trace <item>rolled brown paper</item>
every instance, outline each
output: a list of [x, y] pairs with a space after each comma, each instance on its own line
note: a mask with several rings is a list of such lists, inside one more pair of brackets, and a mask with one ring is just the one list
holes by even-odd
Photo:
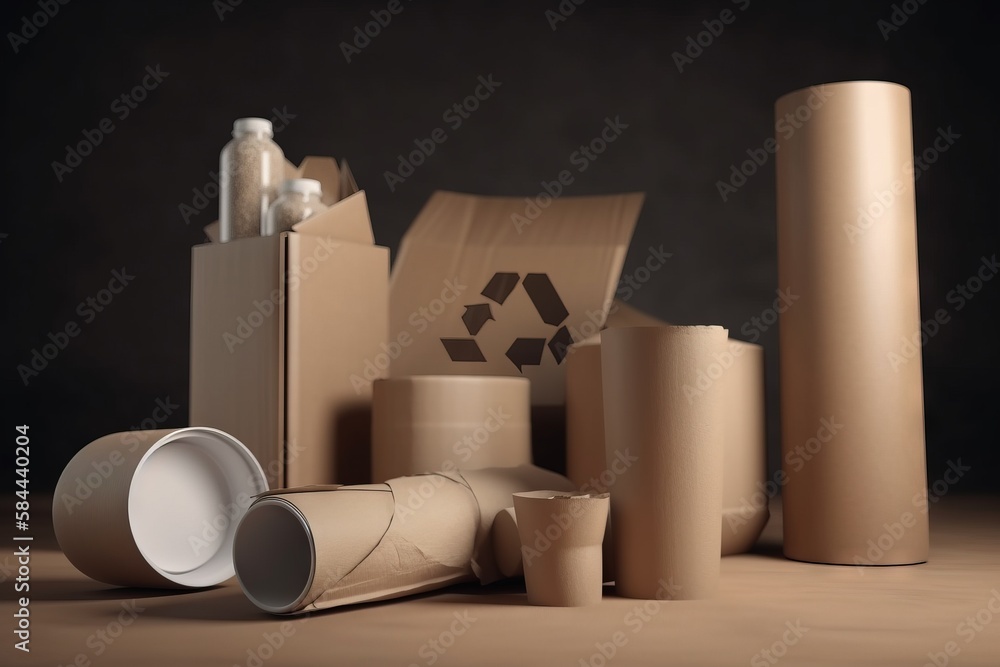
[[724, 389], [717, 381], [699, 389], [699, 377], [711, 371], [725, 351], [728, 330], [718, 326], [681, 327], [670, 326], [608, 329], [602, 332], [602, 369], [607, 453], [610, 461], [621, 448], [629, 447], [638, 460], [616, 479], [611, 502], [617, 592], [625, 597], [644, 599], [662, 598], [666, 589], [669, 599], [699, 599], [714, 596], [718, 585], [721, 554], [720, 523], [723, 479]]
[[372, 476], [378, 481], [427, 472], [531, 465], [530, 382], [525, 377], [454, 376], [418, 376], [376, 380], [373, 385], [372, 434]]
[[[727, 556], [746, 552], [755, 544], [769, 518], [768, 500], [777, 492], [778, 482], [767, 480], [767, 453], [763, 347], [730, 338], [721, 379], [725, 390], [725, 430], [721, 544], [721, 555]], [[603, 398], [601, 382], [600, 335], [571, 347], [566, 359], [567, 435], [567, 475], [582, 492], [611, 491], [623, 461], [605, 460]], [[667, 323], [617, 302], [609, 319], [610, 326], [669, 326]], [[610, 524], [605, 539], [604, 566], [606, 582], [614, 579], [612, 528]]]
[[393, 479], [383, 484], [351, 486], [316, 491], [306, 487], [264, 495], [253, 504], [238, 527], [233, 551], [237, 577], [246, 596], [263, 610], [277, 614], [306, 612], [363, 602], [391, 599], [471, 580], [489, 583], [500, 578], [490, 536], [494, 517], [509, 504], [513, 493], [543, 488], [571, 491], [572, 485], [564, 476], [532, 466], [434, 473]]
[[494, 557], [499, 573], [506, 578], [520, 577], [524, 574], [520, 539], [517, 526], [515, 508], [509, 507], [499, 512], [494, 519], [491, 535], [494, 551]]
[[724, 429], [725, 434], [722, 509], [722, 556], [746, 552], [754, 545], [769, 519], [769, 501], [777, 492], [777, 483], [767, 481], [767, 460], [764, 349], [759, 345], [731, 339], [727, 343], [729, 358], [724, 360], [728, 364], [720, 378], [724, 391], [725, 410]]
[[[784, 554], [790, 558], [821, 563], [892, 565], [925, 562], [928, 554], [928, 516], [916, 507], [926, 491], [921, 362], [919, 357], [897, 364], [901, 343], [920, 331], [910, 95], [906, 87], [888, 82], [857, 81], [817, 86], [788, 94], [776, 101], [777, 137], [777, 203], [779, 286], [790, 303], [780, 315], [780, 347], [783, 474]], [[895, 524], [906, 524], [902, 534], [879, 540]], [[870, 560], [870, 543], [879, 544], [878, 559]]]
[[192, 427], [188, 428], [124, 432], [100, 437], [79, 451], [66, 466], [56, 486], [53, 505], [53, 528], [60, 547], [72, 564], [83, 573], [99, 581], [119, 586], [173, 588], [202, 587], [219, 584], [233, 576], [232, 546], [237, 524], [257, 494], [268, 489], [265, 473], [248, 449], [237, 439], [214, 428]]
[[549, 490], [513, 494], [528, 600], [531, 604], [545, 606], [587, 606], [599, 603], [603, 593], [602, 560], [602, 545], [609, 514], [609, 494], [566, 494]]

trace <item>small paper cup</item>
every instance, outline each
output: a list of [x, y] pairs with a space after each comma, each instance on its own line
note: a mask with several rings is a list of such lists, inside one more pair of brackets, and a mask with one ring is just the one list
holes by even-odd
[[600, 602], [603, 588], [602, 565], [602, 545], [609, 512], [609, 494], [568, 494], [556, 491], [537, 491], [513, 494], [515, 512], [528, 598], [531, 604], [546, 606], [588, 606]]
[[255, 495], [267, 490], [266, 474], [250, 451], [237, 439], [214, 428], [192, 427], [183, 429], [122, 432], [101, 437], [80, 450], [65, 468], [56, 487], [53, 505], [53, 524], [57, 541], [71, 563], [83, 573], [99, 581], [120, 586], [168, 588], [206, 587], [220, 583], [234, 576], [232, 549], [235, 530]]

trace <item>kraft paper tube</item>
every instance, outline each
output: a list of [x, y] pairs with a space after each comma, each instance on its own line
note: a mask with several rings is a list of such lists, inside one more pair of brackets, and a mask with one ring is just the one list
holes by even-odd
[[494, 517], [510, 503], [512, 494], [542, 488], [570, 491], [572, 484], [561, 475], [532, 466], [434, 473], [393, 479], [383, 484], [346, 486], [330, 490], [284, 490], [257, 499], [238, 527], [234, 548], [236, 575], [246, 596], [260, 608], [274, 614], [306, 612], [362, 602], [391, 599], [471, 580], [489, 583], [502, 577], [494, 560], [490, 535]]
[[499, 573], [506, 578], [520, 577], [524, 575], [520, 539], [517, 526], [515, 508], [509, 507], [499, 512], [494, 519], [491, 534], [494, 551], [494, 557]]
[[60, 547], [76, 569], [97, 580], [119, 586], [173, 588], [213, 586], [234, 576], [232, 546], [237, 524], [257, 494], [267, 489], [266, 474], [248, 449], [234, 437], [213, 428], [193, 427], [173, 430], [132, 431], [104, 436], [84, 447], [70, 460], [57, 483], [53, 505], [53, 528]]
[[602, 545], [609, 514], [609, 494], [564, 494], [552, 490], [514, 493], [514, 504], [519, 520], [517, 524], [520, 540], [528, 601], [532, 604], [544, 606], [587, 606], [599, 603], [603, 593], [602, 560]]
[[760, 345], [729, 339], [727, 347], [731, 364], [719, 379], [724, 390], [725, 413], [724, 426], [725, 433], [723, 474], [722, 521], [722, 556], [744, 553], [754, 545], [769, 519], [769, 501], [778, 490], [767, 486], [767, 462], [764, 349]]
[[[721, 552], [723, 556], [744, 553], [754, 545], [769, 519], [768, 501], [776, 492], [767, 486], [767, 454], [763, 348], [759, 345], [731, 339], [728, 343], [729, 362], [720, 381], [725, 389], [725, 428], [723, 490], [721, 530]], [[600, 335], [593, 339], [574, 345], [566, 359], [567, 435], [567, 475], [581, 491], [612, 491], [617, 475], [611, 466], [621, 467], [605, 458], [603, 398], [601, 374]], [[615, 579], [610, 525], [605, 542], [604, 562], [605, 582]], [[633, 309], [628, 311], [630, 321], [642, 317], [649, 326], [669, 326]], [[621, 313], [627, 307], [620, 305], [617, 312]]]
[[[916, 507], [926, 490], [921, 363], [919, 356], [897, 364], [901, 342], [920, 330], [912, 145], [909, 90], [891, 82], [858, 81], [819, 86], [790, 93], [777, 101], [777, 200], [779, 285], [791, 303], [780, 315], [780, 348], [783, 467], [784, 553], [790, 558], [821, 563], [892, 565], [926, 562], [928, 552], [927, 515]], [[893, 525], [910, 523], [901, 534], [882, 539]], [[879, 544], [878, 559], [870, 559], [871, 544]]]
[[625, 597], [640, 598], [700, 599], [715, 595], [720, 569], [725, 389], [716, 381], [701, 389], [699, 382], [701, 375], [713, 376], [726, 347], [727, 330], [718, 326], [681, 327], [672, 326], [609, 329], [602, 332], [602, 368], [607, 452], [609, 461], [623, 447], [629, 447], [638, 460], [618, 477], [612, 493], [611, 504], [617, 592]]
[[372, 436], [372, 476], [377, 481], [426, 472], [531, 465], [530, 382], [527, 378], [480, 376], [415, 376], [378, 380], [373, 383]]

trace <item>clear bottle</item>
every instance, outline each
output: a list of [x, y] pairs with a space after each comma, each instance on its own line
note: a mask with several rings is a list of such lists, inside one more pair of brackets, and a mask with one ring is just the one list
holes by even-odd
[[273, 134], [271, 121], [259, 118], [242, 118], [235, 121], [232, 134], [233, 138], [223, 149], [220, 156], [220, 242], [226, 242], [238, 238], [255, 237], [259, 235], [263, 219], [271, 202], [277, 194], [277, 186], [283, 181], [285, 164], [282, 149], [272, 140]]
[[267, 212], [260, 229], [260, 236], [269, 236], [292, 230], [293, 225], [328, 209], [321, 201], [322, 192], [320, 182], [313, 179], [290, 179], [283, 182], [280, 195], [271, 205]]

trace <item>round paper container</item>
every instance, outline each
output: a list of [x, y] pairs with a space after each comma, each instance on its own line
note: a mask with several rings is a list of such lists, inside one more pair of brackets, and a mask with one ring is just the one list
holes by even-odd
[[81, 449], [66, 466], [57, 484], [53, 506], [53, 523], [57, 541], [69, 560], [83, 573], [102, 582], [123, 586], [179, 588], [213, 586], [234, 576], [232, 549], [235, 531], [253, 496], [268, 489], [264, 471], [248, 449], [235, 438], [214, 428], [193, 427], [174, 430], [132, 431], [103, 436]]
[[377, 482], [423, 472], [509, 467], [531, 464], [530, 381], [525, 378], [489, 376], [413, 376], [378, 380], [373, 383], [372, 444], [372, 478]]

